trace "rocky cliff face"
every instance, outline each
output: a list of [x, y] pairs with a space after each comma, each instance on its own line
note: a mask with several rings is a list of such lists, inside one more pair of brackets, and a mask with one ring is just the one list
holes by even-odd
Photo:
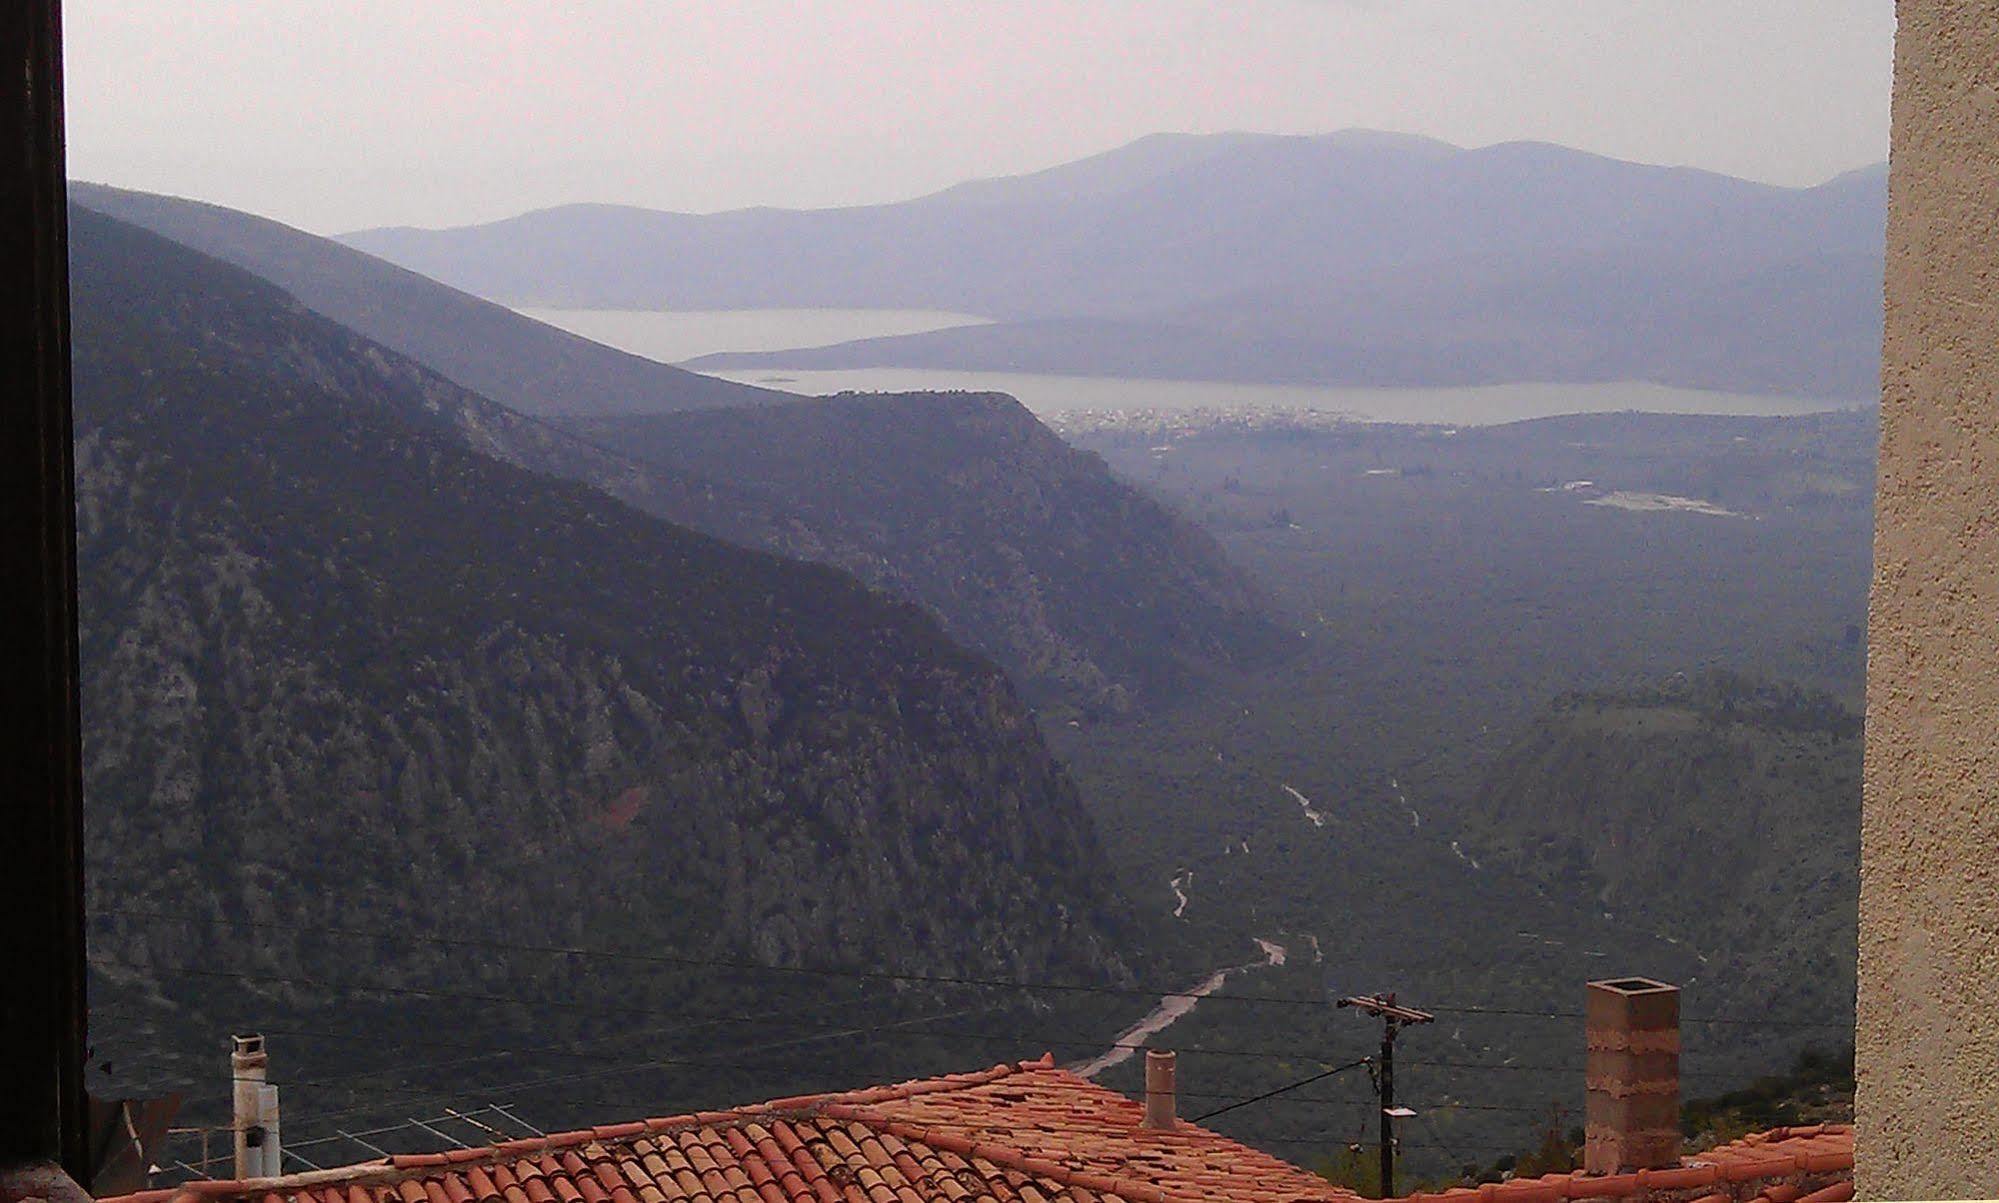
[[846, 395], [784, 404], [637, 418], [565, 421], [564, 425], [603, 447], [648, 460], [675, 474], [728, 482], [726, 489], [678, 492], [662, 510], [680, 521], [755, 546], [840, 566], [889, 593], [914, 599], [936, 614], [953, 636], [1004, 664], [1034, 700], [1058, 712], [1109, 716], [1170, 698], [1216, 668], [1253, 662], [1281, 646], [1262, 599], [1206, 532], [1112, 475], [1099, 457], [1070, 447], [1012, 398], [998, 393]]
[[782, 560], [668, 525], [584, 486], [538, 475], [472, 450], [478, 423], [520, 420], [306, 310], [262, 280], [80, 209], [72, 214], [80, 541], [90, 875], [101, 1004], [167, 995], [204, 997], [229, 1016], [322, 1004], [358, 982], [390, 989], [466, 981], [527, 1001], [677, 1005], [708, 988], [687, 975], [610, 961], [576, 973], [425, 941], [437, 933], [756, 961], [1099, 982], [1123, 980], [1129, 934], [1077, 796], [1001, 672], [955, 645], [916, 607], [883, 599], [837, 570]]
[[[838, 565], [886, 592], [923, 603], [955, 639], [999, 661], [1037, 704], [1059, 715], [1108, 715], [1167, 700], [1211, 671], [1257, 662], [1280, 643], [1255, 592], [1206, 533], [1112, 476], [1098, 457], [1071, 449], [1013, 400], [999, 395], [918, 394], [807, 400], [691, 374], [584, 341], [325, 239], [219, 206], [81, 184], [79, 202], [250, 271], [281, 286], [302, 304], [412, 358], [373, 356], [374, 369], [394, 376], [478, 451], [539, 472], [583, 481], [667, 520], [780, 554]], [[574, 438], [526, 414], [561, 422]], [[432, 372], [475, 390], [451, 389]]]

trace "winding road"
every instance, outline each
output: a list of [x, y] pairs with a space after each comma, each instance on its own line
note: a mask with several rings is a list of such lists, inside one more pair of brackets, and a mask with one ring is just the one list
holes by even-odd
[[1188, 991], [1164, 995], [1151, 1011], [1116, 1037], [1113, 1046], [1091, 1060], [1071, 1067], [1081, 1077], [1092, 1078], [1132, 1058], [1141, 1047], [1193, 1011], [1201, 1000], [1221, 989], [1231, 975], [1284, 965], [1287, 957], [1287, 947], [1267, 939], [1255, 938], [1265, 957], [1262, 961], [1217, 970]]

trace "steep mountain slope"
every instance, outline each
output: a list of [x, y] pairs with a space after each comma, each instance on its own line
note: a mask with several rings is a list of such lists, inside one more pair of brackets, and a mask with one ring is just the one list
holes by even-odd
[[[578, 205], [458, 230], [364, 230], [348, 243], [479, 293], [521, 303], [649, 308], [796, 306], [937, 308], [990, 316], [1001, 324], [869, 342], [805, 357], [785, 352], [702, 361], [712, 365], [1006, 367], [1016, 370], [1166, 374], [1188, 378], [1378, 384], [1642, 378], [1687, 385], [1859, 396], [1873, 390], [1879, 267], [1885, 215], [1885, 173], [1868, 169], [1807, 190], [1772, 187], [1704, 172], [1622, 162], [1545, 144], [1515, 143], [1465, 151], [1427, 140], [1355, 132], [1317, 137], [1225, 136], [1152, 140], [1036, 175], [974, 183], [904, 204], [806, 212], [759, 210], [700, 216]], [[1839, 349], [1830, 368], [1816, 357], [1827, 341]]]
[[1737, 989], [1783, 999], [1786, 1010], [1846, 1009], [1851, 1002], [1856, 913], [1862, 719], [1826, 695], [1718, 673], [1649, 690], [1565, 696], [1502, 755], [1463, 812], [1471, 846], [1483, 860], [1520, 870], [1559, 896], [1580, 894], [1608, 910], [1696, 946]]
[[[1740, 731], [1712, 740], [1602, 746], [1594, 786], [1551, 801], [1508, 790], [1509, 828], [1479, 826], [1488, 787], [1538, 782], [1542, 761], [1522, 755], [1512, 776], [1487, 776], [1562, 693], [1617, 691], [1722, 664], [1811, 683], [1857, 701], [1862, 687], [1876, 415], [1860, 412], [1787, 419], [1604, 414], [1462, 429], [1286, 422], [1108, 427], [1071, 436], [1212, 532], [1307, 636], [1284, 664], [1216, 683], [1182, 705], [1142, 722], [1050, 731], [1097, 819], [1129, 895], [1193, 941], [1234, 939], [1261, 935], [1288, 947], [1287, 965], [1230, 979], [1225, 993], [1316, 999], [1392, 989], [1441, 1019], [1406, 1037], [1396, 1086], [1436, 1130], [1410, 1136], [1412, 1174], [1455, 1168], [1434, 1146], [1510, 1153], [1533, 1147], [1553, 1104], [1574, 1119], [1583, 1073], [1582, 982], [1611, 975], [1654, 975], [1686, 986], [1684, 1071], [1689, 1098], [1727, 1091], [1851, 1034], [1853, 941], [1809, 924], [1852, 914], [1856, 741], [1839, 737], [1842, 771], [1714, 754], [1736, 740], [1758, 746], [1746, 704]], [[1314, 1069], [1193, 1051], [1285, 1047], [1331, 1064], [1370, 1053], [1379, 1031], [1346, 1011], [1242, 1002], [1203, 1007], [1173, 1028], [1183, 1088], [1248, 1097], [1295, 1083]], [[1310, 1087], [1217, 1117], [1214, 1125], [1308, 1162], [1343, 1150], [1375, 1105], [1364, 1078], [1341, 1091]], [[1627, 813], [1639, 823], [1631, 843], [1583, 850], [1605, 869], [1584, 879], [1535, 857], [1503, 855], [1504, 841], [1602, 831]], [[1641, 507], [1645, 498], [1697, 498], [1737, 517]], [[1599, 900], [1625, 864], [1652, 897]], [[1818, 918], [1792, 920], [1791, 895], [1817, 900]], [[1821, 872], [1844, 856], [1845, 884], [1827, 889]], [[1676, 843], [1672, 822], [1700, 823], [1705, 834]], [[1548, 757], [1550, 771], [1587, 768], [1583, 757]], [[1604, 821], [1569, 822], [1570, 802]], [[1599, 491], [1560, 488], [1589, 478]]]
[[[776, 559], [664, 524], [587, 488], [528, 473], [468, 449], [455, 415], [476, 408], [456, 386], [305, 310], [265, 281], [79, 207], [72, 214], [86, 772], [97, 1005], [114, 1012], [164, 997], [182, 1000], [206, 1021], [147, 1042], [153, 1058], [242, 1022], [349, 1004], [356, 987], [391, 1014], [438, 988], [523, 1000], [541, 1041], [578, 1007], [681, 1008], [773, 995], [748, 981], [629, 961], [552, 962], [425, 942], [443, 932], [511, 946], [579, 946], [752, 961], [1115, 982], [1139, 943], [1106, 885], [1093, 829], [1004, 676], [948, 639], [916, 608], [883, 599], [836, 570]], [[448, 1021], [462, 1033], [479, 1030], [495, 1007], [456, 1005]]]
[[356, 251], [267, 219], [201, 202], [74, 182], [70, 193], [75, 202], [160, 234], [273, 281], [311, 309], [425, 365], [460, 384], [524, 413], [644, 413], [784, 400], [786, 395], [672, 368], [579, 338]]
[[[1272, 641], [1260, 602], [1207, 536], [1112, 476], [1097, 457], [1072, 450], [1008, 398], [919, 395], [798, 402], [777, 393], [768, 405], [715, 407], [708, 420], [665, 415], [608, 417], [589, 407], [566, 423], [580, 438], [469, 393], [433, 397], [432, 409], [478, 451], [539, 472], [586, 482], [650, 513], [733, 541], [846, 568], [873, 585], [930, 607], [955, 637], [1000, 662], [1042, 704], [1109, 714], [1180, 688], [1200, 669], [1255, 660]], [[219, 248], [304, 298], [334, 298], [326, 310], [389, 315], [410, 330], [451, 330], [472, 306], [499, 314], [507, 323], [486, 375], [567, 336], [308, 234], [210, 205], [92, 188], [81, 190], [85, 204], [111, 203], [169, 237], [195, 237], [196, 249]], [[562, 398], [593, 396], [590, 357], [524, 368], [515, 384]], [[428, 343], [413, 354], [449, 376], [461, 365], [446, 349]], [[415, 365], [392, 360], [382, 370], [415, 374]], [[671, 378], [688, 374], [637, 360]]]
[[886, 591], [919, 601], [940, 616], [951, 635], [1001, 661], [1036, 699], [1109, 715], [1175, 693], [1217, 665], [1254, 663], [1281, 644], [1259, 596], [1205, 532], [1111, 475], [1099, 457], [1068, 446], [1010, 397], [990, 394], [846, 395], [788, 405], [569, 424], [594, 441], [680, 472], [702, 472], [728, 481], [740, 501], [720, 492], [703, 494], [673, 517], [743, 542], [839, 565]]

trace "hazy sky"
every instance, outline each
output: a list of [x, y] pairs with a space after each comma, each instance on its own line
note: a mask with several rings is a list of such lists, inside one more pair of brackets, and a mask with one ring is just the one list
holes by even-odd
[[572, 200], [603, 200], [700, 211], [749, 205], [812, 206], [907, 198], [965, 178], [1038, 169], [1162, 130], [1316, 132], [1358, 126], [1424, 133], [1471, 145], [1531, 137], [1651, 162], [1692, 164], [1781, 183], [1810, 183], [1886, 156], [1893, 0], [583, 0], [67, 0], [69, 149], [72, 176], [220, 201], [325, 233], [386, 223], [457, 224]]

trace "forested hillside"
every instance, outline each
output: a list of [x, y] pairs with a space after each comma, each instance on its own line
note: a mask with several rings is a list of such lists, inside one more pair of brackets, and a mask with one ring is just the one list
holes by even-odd
[[[109, 934], [189, 999], [189, 973], [251, 973], [227, 1015], [255, 1017], [328, 985], [284, 965], [226, 968], [267, 949], [221, 921], [273, 923], [275, 957], [293, 957], [288, 883], [330, 871], [295, 846], [394, 848], [412, 867], [362, 872], [357, 930], [437, 931], [470, 906], [528, 925], [559, 892], [547, 875], [591, 883], [573, 941], [670, 939], [724, 949], [744, 931], [789, 933], [771, 955], [883, 957], [906, 945], [1018, 973], [1119, 975], [1156, 946], [1112, 896], [1131, 895], [1177, 961], [1160, 972], [1180, 987], [1214, 966], [1259, 964], [1227, 988], [1294, 1000], [1278, 1006], [1217, 999], [1172, 1029], [1190, 1082], [1245, 1098], [1366, 1050], [1368, 1033], [1311, 1000], [1391, 986], [1455, 1014], [1405, 1072], [1447, 1141], [1510, 1147], [1571, 1081], [1575, 984], [1608, 968], [1671, 977], [1690, 988], [1689, 1078], [1714, 1091], [1776, 1066], [1851, 1013], [1838, 976], [1812, 968], [1840, 932], [1786, 917], [1842, 888], [1817, 878], [1811, 847], [1728, 836], [1770, 852], [1772, 865], [1717, 861], [1773, 892], [1697, 915], [1641, 893], [1602, 895], [1618, 866], [1605, 849], [1516, 844], [1549, 817], [1530, 800], [1503, 832], [1478, 825], [1484, 788], [1531, 800], [1543, 781], [1580, 780], [1575, 747], [1597, 748], [1604, 772], [1571, 800], [1616, 796], [1620, 772], [1660, 774], [1685, 796], [1646, 795], [1664, 823], [1630, 854], [1663, 855], [1736, 820], [1708, 812], [1775, 782], [1765, 818], [1809, 830], [1799, 798], [1842, 777], [1802, 762], [1817, 746], [1757, 732], [1753, 706], [1685, 745], [1608, 742], [1543, 713], [1564, 692], [1611, 696], [1721, 664], [1852, 694], [1862, 661], [1872, 418], [1859, 413], [1785, 421], [1612, 415], [1459, 430], [1176, 415], [1072, 428], [1073, 451], [1008, 400], [988, 395], [850, 396], [703, 413], [536, 421], [315, 319], [267, 287], [252, 323], [235, 303], [254, 280], [150, 272], [179, 360], [99, 318], [95, 370], [185, 407], [86, 424], [87, 498], [129, 487], [173, 515], [308, 523], [305, 545], [232, 533], [174, 559], [256, 586], [245, 615], [282, 592], [239, 564], [280, 563], [328, 605], [285, 600], [319, 624], [385, 623], [394, 642], [332, 667], [274, 643], [297, 687], [237, 686], [236, 649], [274, 644], [202, 611], [235, 596], [206, 576], [105, 559], [121, 528], [85, 525], [107, 611], [96, 648], [167, 645], [189, 664], [120, 704], [119, 720], [200, 700], [198, 749], [109, 750], [93, 774], [166, 764], [160, 814], [261, 772], [250, 827], [215, 826], [220, 863], [253, 865], [193, 945], [150, 918]], [[1006, 1050], [1081, 1055], [1148, 1004], [1120, 995], [1082, 1019], [995, 995], [917, 988], [804, 995], [759, 979], [658, 967], [631, 978], [574, 958], [529, 971], [512, 955], [438, 951], [417, 939], [382, 956], [408, 990], [464, 981], [534, 994], [536, 1010], [471, 1008], [479, 1049], [553, 1043], [547, 999], [645, 989], [615, 1004], [648, 1015], [733, 1013], [731, 1035], [849, 1032], [808, 1071], [740, 1057], [741, 1097], [886, 1077]], [[788, 652], [766, 698], [755, 648], [715, 671], [745, 682], [701, 722], [653, 696], [669, 687], [633, 668], [694, 640], [692, 612], [740, 633], [754, 617], [870, 679], [935, 681], [938, 701], [885, 708]], [[674, 537], [771, 574], [765, 588], [712, 587], [709, 559], [645, 570], [631, 595], [627, 522], [665, 530], [591, 492], [492, 463], [573, 478], [732, 541], [830, 563], [933, 609], [943, 629], [830, 571], [781, 564], [679, 532]], [[407, 790], [402, 763], [309, 759], [386, 744], [459, 800], [498, 790], [494, 846], [453, 847], [381, 800]], [[1007, 687], [946, 637], [977, 643], [1058, 720], [1048, 728], [1106, 842], [1099, 857]], [[1229, 1114], [1223, 1127], [1286, 1149], [1316, 1138], [1319, 1105], [1303, 1098]], [[687, 929], [703, 900], [735, 898], [753, 864], [785, 865], [786, 885], [724, 930]], [[343, 436], [351, 410], [366, 433], [385, 411], [398, 416], [390, 442], [462, 488], [399, 489], [370, 436]], [[291, 813], [326, 777], [361, 800], [355, 834]], [[414, 1040], [450, 1003], [370, 996], [383, 1030]], [[161, 485], [154, 446], [246, 484], [191, 493]], [[281, 424], [315, 409], [267, 402], [325, 392], [343, 409], [309, 437]], [[830, 784], [859, 772], [903, 819], [885, 824]], [[311, 507], [253, 488], [274, 462], [313, 484]], [[582, 1104], [685, 1096], [641, 1066], [627, 1095], [591, 1090]], [[218, 733], [210, 678], [223, 670], [245, 716]], [[633, 693], [670, 718], [663, 736], [617, 707]], [[154, 635], [157, 581], [191, 615]], [[920, 1029], [841, 1024], [849, 1002], [893, 1024], [941, 1015]], [[561, 825], [570, 798], [598, 798], [604, 824]], [[885, 830], [914, 832], [883, 865], [860, 850]], [[1741, 1023], [1782, 988], [1781, 1029]], [[137, 825], [116, 846], [187, 848]], [[991, 921], [1024, 942], [985, 947], [990, 900], [1008, 895]], [[824, 878], [792, 879], [821, 847], [837, 849]], [[703, 1053], [711, 1034], [670, 1039], [666, 1058]], [[858, 887], [879, 923], [828, 901]], [[346, 937], [330, 945], [346, 973], [367, 962]], [[523, 634], [452, 644], [459, 625]], [[572, 521], [538, 500], [545, 496], [589, 500]], [[132, 977], [103, 997], [149, 998], [148, 978]], [[191, 364], [182, 375], [141, 377], [138, 362]], [[221, 755], [257, 731], [259, 763]], [[814, 795], [777, 795], [802, 764]], [[768, 825], [804, 814], [810, 839]], [[380, 559], [415, 536], [423, 556]], [[591, 1038], [623, 1038], [598, 1014]], [[669, 750], [627, 765], [628, 748]]]
[[778, 406], [569, 423], [599, 444], [683, 472], [729, 481], [730, 492], [704, 493], [671, 514], [692, 525], [782, 553], [838, 564], [887, 592], [919, 601], [940, 617], [950, 634], [1002, 662], [1038, 702], [1103, 718], [1171, 698], [1217, 668], [1253, 665], [1279, 656], [1284, 643], [1266, 614], [1266, 600], [1228, 560], [1210, 535], [1145, 494], [1112, 477], [1098, 456], [1069, 447], [1009, 396], [961, 394], [842, 395]]
[[[532, 474], [471, 450], [459, 417], [483, 407], [452, 384], [307, 311], [267, 282], [82, 208], [72, 214], [87, 816], [100, 1056], [126, 1041], [147, 1049], [141, 1089], [171, 1084], [182, 1054], [214, 1048], [231, 1024], [264, 1025], [380, 1044], [362, 1063], [411, 1061], [392, 1037], [450, 1016], [451, 1040], [483, 1037], [518, 1051], [639, 1013], [695, 1019], [786, 999], [785, 985], [643, 957], [1097, 982], [1125, 981], [1145, 942], [1109, 885], [1094, 830], [1007, 680], [913, 606], [882, 598], [835, 569], [781, 560], [660, 522], [587, 487]], [[293, 1041], [294, 1070], [354, 1065], [354, 1048]], [[845, 1040], [815, 1066], [837, 1080], [864, 1073], [865, 1040]], [[519, 1064], [503, 1060], [430, 1081], [466, 1097]], [[907, 992], [856, 1012], [865, 1029], [925, 1001]], [[529, 955], [522, 946], [643, 953], [637, 961]], [[689, 1096], [694, 1081], [642, 1089], [646, 1107]], [[596, 1115], [635, 1084], [594, 1092]], [[667, 1053], [683, 1038], [654, 1034], [643, 1047]]]
[[[139, 193], [84, 186], [82, 200], [264, 275], [310, 307], [388, 341], [430, 369], [509, 401], [513, 410], [462, 390], [432, 395], [429, 404], [476, 449], [533, 470], [589, 483], [657, 516], [746, 545], [845, 568], [880, 590], [924, 604], [956, 639], [1000, 662], [1038, 705], [1071, 715], [1113, 716], [1168, 699], [1214, 669], [1258, 663], [1278, 648], [1262, 600], [1206, 533], [1111, 475], [1098, 457], [1069, 448], [1011, 398], [917, 394], [806, 401], [700, 377], [599, 347], [312, 235], [227, 209]], [[409, 374], [416, 365], [397, 359], [381, 370]], [[518, 412], [548, 416], [579, 438]]]
[[1609, 912], [1634, 915], [1695, 947], [1738, 994], [1764, 994], [1807, 1012], [1850, 1005], [1854, 987], [1862, 718], [1826, 694], [1712, 672], [1642, 690], [1565, 695], [1519, 737], [1491, 769], [1463, 814], [1467, 846], [1488, 863], [1506, 866], [1564, 897], [1581, 893]]
[[[1210, 530], [1295, 624], [1301, 647], [1279, 665], [1227, 679], [1147, 722], [1050, 732], [1098, 819], [1129, 894], [1228, 965], [1253, 958], [1252, 934], [1286, 945], [1287, 963], [1230, 979], [1221, 997], [1173, 1027], [1183, 1086], [1249, 1097], [1368, 1052], [1379, 1030], [1331, 1008], [1253, 1002], [1246, 996], [1321, 999], [1392, 988], [1441, 1019], [1405, 1037], [1396, 1081], [1433, 1130], [1410, 1135], [1411, 1172], [1425, 1175], [1492, 1158], [1533, 1148], [1553, 1108], [1574, 1119], [1582, 1079], [1581, 984], [1603, 975], [1648, 974], [1684, 985], [1687, 1095], [1728, 1092], [1852, 1031], [1853, 706], [1862, 680], [1875, 417], [1854, 412], [1788, 420], [1607, 414], [1484, 427], [1398, 427], [1249, 414], [1076, 428], [1070, 436]], [[1366, 1082], [1302, 1089], [1214, 1119], [1215, 1126], [1306, 1162], [1338, 1154], [1372, 1118]], [[1644, 703], [1679, 673], [1697, 682], [1716, 667], [1754, 676], [1730, 716], [1648, 735], [1655, 713], [1702, 712], [1707, 702]], [[1603, 844], [1551, 862], [1510, 854], [1499, 842], [1585, 833]], [[1605, 699], [1604, 733], [1551, 706], [1563, 695]], [[1507, 785], [1508, 825], [1495, 832], [1481, 813]], [[1270, 1047], [1299, 1050], [1289, 1065], [1233, 1054]]]

